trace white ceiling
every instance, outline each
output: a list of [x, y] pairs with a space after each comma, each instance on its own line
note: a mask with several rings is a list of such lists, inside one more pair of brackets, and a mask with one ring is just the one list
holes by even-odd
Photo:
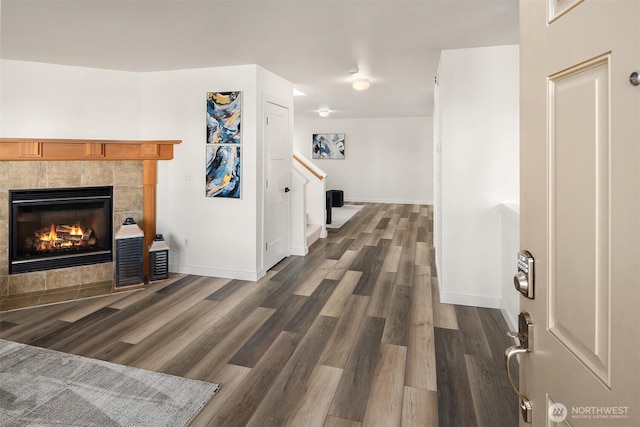
[[[134, 71], [153, 71], [248, 64], [255, 63], [287, 79], [307, 95], [295, 99], [295, 117], [315, 117], [320, 107], [332, 110], [331, 118], [369, 118], [427, 116], [432, 114], [433, 82], [440, 50], [510, 44], [518, 44], [518, 0], [416, 0], [412, 1], [336, 0], [247, 1], [240, 0], [0, 0], [0, 58]], [[349, 71], [357, 66], [372, 82], [368, 91], [357, 92], [351, 88]], [[472, 74], [474, 70], [460, 70]]]

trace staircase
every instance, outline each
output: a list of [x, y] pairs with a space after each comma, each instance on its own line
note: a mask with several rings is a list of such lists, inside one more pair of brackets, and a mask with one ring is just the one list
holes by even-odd
[[291, 223], [292, 227], [291, 234], [291, 246], [292, 254], [304, 256], [308, 253], [308, 247], [320, 238], [324, 238], [327, 234], [325, 226], [325, 196], [326, 192], [325, 181], [326, 174], [314, 165], [305, 157], [294, 149], [292, 168], [292, 176]]
[[321, 237], [323, 229], [322, 225], [318, 224], [307, 223], [306, 228], [306, 240], [307, 246], [309, 246]]

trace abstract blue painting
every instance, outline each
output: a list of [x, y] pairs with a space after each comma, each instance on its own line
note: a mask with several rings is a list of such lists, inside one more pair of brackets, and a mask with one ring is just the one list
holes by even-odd
[[345, 134], [327, 133], [325, 134], [313, 134], [312, 147], [312, 159], [345, 159]]
[[206, 152], [207, 159], [206, 170], [206, 197], [213, 197], [240, 198], [241, 183], [240, 174], [241, 147], [230, 145], [206, 145]]
[[207, 92], [207, 143], [212, 144], [240, 144], [241, 140], [241, 114], [242, 92], [238, 91], [231, 92]]

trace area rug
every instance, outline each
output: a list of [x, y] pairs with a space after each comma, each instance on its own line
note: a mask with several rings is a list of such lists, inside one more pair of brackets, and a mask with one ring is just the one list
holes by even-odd
[[17, 426], [185, 426], [193, 419], [219, 389], [220, 385], [153, 372], [8, 341], [0, 339], [0, 427]]
[[363, 205], [343, 205], [342, 207], [338, 207], [332, 208], [331, 213], [332, 220], [331, 224], [326, 225], [327, 228], [340, 228], [355, 215], [358, 211], [364, 207]]

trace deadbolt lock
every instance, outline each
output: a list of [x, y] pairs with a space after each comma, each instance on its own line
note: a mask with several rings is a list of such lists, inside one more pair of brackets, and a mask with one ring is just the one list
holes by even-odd
[[517, 272], [514, 278], [514, 286], [518, 292], [519, 292], [524, 296], [530, 299], [534, 299], [534, 259], [530, 252], [523, 250], [517, 253]]

